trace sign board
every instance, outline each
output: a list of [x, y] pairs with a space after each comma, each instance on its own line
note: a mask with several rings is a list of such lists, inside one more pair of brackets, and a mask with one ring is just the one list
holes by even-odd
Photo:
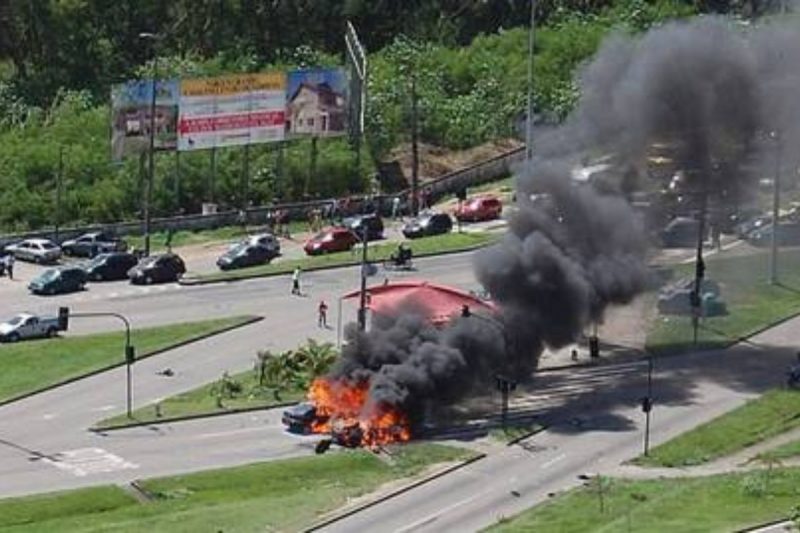
[[[112, 158], [118, 161], [127, 156], [145, 152], [149, 149], [153, 80], [138, 80], [112, 86]], [[155, 131], [154, 146], [155, 150], [175, 150], [177, 139], [176, 129], [178, 112], [179, 84], [178, 80], [158, 80], [155, 85], [156, 92], [155, 113]]]
[[284, 138], [286, 75], [281, 71], [267, 73], [245, 74], [203, 79], [190, 79], [181, 81], [178, 125], [178, 150], [183, 151], [280, 141]]
[[347, 130], [347, 78], [343, 69], [310, 69], [290, 71], [287, 78], [286, 103], [286, 130], [288, 136], [327, 136], [344, 134]]

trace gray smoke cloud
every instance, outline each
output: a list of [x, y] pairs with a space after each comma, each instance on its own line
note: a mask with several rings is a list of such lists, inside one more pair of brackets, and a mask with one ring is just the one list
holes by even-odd
[[[654, 144], [668, 146], [676, 167], [685, 171], [690, 186], [724, 200], [739, 196], [755, 177], [747, 162], [759, 159], [765, 132], [779, 131], [782, 142], [792, 144], [800, 132], [800, 102], [795, 91], [800, 64], [800, 31], [777, 24], [746, 29], [718, 17], [667, 24], [642, 36], [612, 35], [577, 77], [582, 94], [574, 113], [553, 133], [536, 141], [536, 158], [516, 174], [517, 201], [502, 241], [475, 254], [475, 275], [502, 310], [493, 319], [459, 318], [443, 329], [435, 329], [410, 311], [397, 317], [376, 319], [366, 334], [349, 327], [342, 359], [332, 375], [371, 381], [371, 400], [403, 406], [413, 412], [428, 399], [451, 401], [493, 380], [496, 373], [525, 375], [536, 367], [543, 348], [559, 348], [577, 340], [590, 324], [602, 322], [608, 306], [626, 304], [646, 288], [649, 279], [646, 265], [647, 237], [642, 217], [620, 196], [570, 179], [575, 164], [588, 156], [612, 155], [620, 165], [640, 166]], [[545, 203], [534, 201], [533, 194], [544, 195]]]

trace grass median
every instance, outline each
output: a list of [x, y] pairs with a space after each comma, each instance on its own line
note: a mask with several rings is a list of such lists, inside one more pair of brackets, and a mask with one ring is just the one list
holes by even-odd
[[99, 422], [94, 426], [95, 430], [132, 423], [148, 423], [157, 422], [162, 419], [171, 419], [185, 417], [221, 414], [241, 409], [264, 408], [303, 399], [306, 393], [306, 389], [294, 388], [279, 390], [260, 385], [257, 371], [248, 371], [233, 375], [227, 378], [237, 384], [236, 388], [237, 392], [223, 398], [217, 393], [222, 379], [165, 399], [157, 404], [151, 404], [135, 410], [130, 419], [124, 413]]
[[[290, 273], [297, 267], [306, 270], [353, 265], [360, 263], [360, 250], [355, 249], [351, 251], [334, 253], [323, 255], [283, 261], [279, 260], [274, 263], [224, 272], [205, 274], [190, 275], [185, 278], [189, 282], [194, 281], [203, 282], [228, 281], [263, 276]], [[483, 233], [458, 233], [422, 238], [407, 242], [415, 257], [419, 257], [444, 253], [470, 250], [486, 245], [496, 238], [495, 234]], [[389, 258], [391, 254], [397, 250], [397, 243], [370, 243], [368, 252], [369, 262], [381, 262]]]
[[[657, 315], [647, 335], [647, 349], [656, 354], [672, 354], [700, 348], [709, 349], [726, 347], [800, 311], [800, 249], [782, 249], [779, 258], [779, 284], [770, 284], [768, 280], [769, 264], [769, 250], [757, 249], [748, 253], [734, 256], [714, 255], [706, 260], [706, 277], [720, 284], [722, 298], [726, 303], [729, 314], [701, 319], [696, 346], [693, 341], [693, 329], [691, 320], [689, 316]], [[694, 265], [681, 265], [674, 270], [675, 278], [690, 277], [694, 276]]]
[[[0, 401], [5, 401], [41, 390], [49, 386], [80, 377], [123, 361], [125, 335], [122, 331], [89, 335], [48, 339], [0, 345]], [[221, 319], [182, 323], [150, 328], [134, 329], [131, 333], [131, 342], [135, 346], [137, 358], [142, 358], [152, 353], [242, 324], [252, 319], [251, 317], [232, 317]]]
[[634, 462], [641, 465], [676, 467], [698, 465], [738, 451], [800, 426], [800, 391], [775, 389], [707, 423], [697, 427], [651, 450], [648, 457], [639, 457]]
[[119, 487], [102, 487], [4, 500], [0, 501], [0, 529], [12, 528], [16, 531], [145, 531], [156, 532], [193, 531], [297, 531], [309, 526], [323, 514], [342, 507], [351, 499], [368, 494], [386, 483], [418, 475], [434, 465], [465, 460], [475, 455], [470, 451], [436, 444], [414, 443], [393, 448], [392, 461], [384, 461], [369, 452], [361, 450], [270, 462], [172, 477], [141, 481], [140, 485], [153, 499], [142, 504]]
[[638, 481], [609, 478], [592, 479], [586, 486], [576, 489], [500, 523], [486, 530], [495, 533], [537, 532], [580, 533], [590, 532], [629, 531], [644, 533], [735, 531], [770, 521], [788, 518], [798, 506], [797, 488], [800, 484], [800, 468], [720, 475], [698, 478], [663, 479]]
[[[173, 249], [188, 246], [239, 241], [245, 236], [268, 231], [264, 226], [249, 226], [233, 225], [213, 229], [192, 231], [186, 230], [180, 230], [173, 233], [171, 245]], [[158, 231], [151, 234], [151, 247], [154, 252], [166, 251], [167, 231]], [[129, 245], [138, 249], [144, 249], [144, 237], [140, 235], [133, 235], [124, 237]], [[291, 234], [308, 231], [308, 223], [300, 221], [296, 221], [289, 224], [289, 229]], [[178, 254], [181, 250], [175, 250]]]

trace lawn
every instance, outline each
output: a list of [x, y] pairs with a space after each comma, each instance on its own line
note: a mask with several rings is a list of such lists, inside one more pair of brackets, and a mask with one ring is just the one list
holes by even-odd
[[[355, 249], [349, 252], [342, 252], [284, 261], [226, 272], [220, 272], [191, 276], [186, 278], [202, 281], [218, 281], [242, 279], [260, 276], [293, 272], [294, 268], [299, 267], [305, 270], [311, 270], [328, 267], [354, 265], [360, 262], [361, 255], [360, 250]], [[487, 244], [497, 237], [486, 233], [449, 233], [451, 234], [423, 238], [407, 242], [416, 257], [432, 255], [439, 253], [473, 249]], [[370, 262], [381, 262], [389, 258], [391, 254], [397, 250], [397, 243], [369, 244], [368, 257]]]
[[[252, 370], [230, 376], [231, 380], [241, 385], [241, 392], [225, 398], [218, 403], [218, 382], [213, 382], [192, 390], [167, 398], [160, 402], [159, 407], [161, 417], [157, 416], [156, 405], [152, 404], [139, 408], [132, 413], [132, 417], [135, 422], [154, 422], [162, 418], [170, 418], [229, 412], [236, 409], [268, 407], [287, 402], [297, 401], [305, 397], [306, 389], [292, 389], [281, 391], [259, 386], [259, 377], [256, 371]], [[132, 422], [126, 415], [122, 414], [97, 423], [95, 427], [99, 429]]]
[[504, 520], [487, 530], [496, 533], [530, 532], [547, 533], [634, 531], [638, 533], [737, 531], [749, 526], [789, 517], [799, 503], [800, 469], [776, 469], [769, 474], [765, 471], [694, 478], [663, 479], [640, 481], [603, 478], [603, 483], [593, 480], [586, 486], [572, 490], [550, 501], [528, 510], [513, 518]]
[[[124, 331], [83, 336], [73, 336], [0, 345], [0, 401], [8, 400], [109, 366], [124, 360]], [[182, 323], [150, 328], [131, 330], [131, 341], [135, 348], [137, 358], [142, 358], [155, 351], [162, 350], [183, 342], [192, 340], [250, 320], [250, 317], [233, 317], [221, 319]]]
[[[248, 226], [246, 229], [239, 225], [234, 226], [226, 226], [214, 229], [193, 231], [183, 230], [174, 232], [171, 245], [173, 249], [184, 246], [236, 241], [248, 235], [265, 231], [264, 226]], [[166, 250], [167, 233], [162, 231], [151, 233], [151, 250], [156, 251], [162, 251]], [[140, 235], [132, 235], [124, 237], [129, 245], [138, 249], [144, 249], [144, 237]], [[308, 231], [308, 223], [300, 221], [296, 221], [289, 224], [291, 234]]]
[[738, 451], [746, 447], [800, 426], [800, 392], [796, 391], [775, 389], [707, 423], [697, 427], [651, 450], [648, 457], [640, 457], [635, 460], [636, 464], [675, 467], [700, 464]]
[[523, 422], [509, 422], [506, 428], [497, 428], [493, 429], [489, 432], [489, 436], [493, 439], [502, 443], [509, 443], [518, 439], [537, 433], [546, 428], [542, 424], [531, 421]]
[[464, 460], [473, 456], [473, 452], [435, 444], [415, 443], [396, 447], [392, 462], [384, 461], [367, 451], [359, 450], [263, 463], [180, 476], [142, 481], [141, 485], [154, 499], [142, 505], [120, 488], [109, 486], [0, 501], [0, 529], [12, 528], [16, 531], [122, 531], [175, 532], [216, 531], [235, 532], [276, 531], [298, 531], [312, 524], [323, 514], [341, 507], [351, 499], [371, 492], [388, 482], [417, 475], [433, 464]]
[[800, 440], [795, 440], [782, 445], [759, 455], [759, 458], [772, 458], [780, 461], [800, 456]]
[[[706, 277], [717, 281], [721, 287], [721, 294], [728, 307], [729, 315], [705, 318], [700, 324], [697, 347], [693, 346], [693, 331], [690, 317], [681, 316], [657, 316], [647, 336], [647, 349], [656, 354], [675, 353], [697, 348], [717, 348], [725, 347], [762, 329], [800, 311], [800, 249], [787, 249], [780, 252], [780, 285], [768, 284], [768, 250], [760, 250], [750, 255], [728, 256], [711, 256], [706, 261]], [[681, 265], [675, 269], [675, 278], [693, 277], [694, 265]]]

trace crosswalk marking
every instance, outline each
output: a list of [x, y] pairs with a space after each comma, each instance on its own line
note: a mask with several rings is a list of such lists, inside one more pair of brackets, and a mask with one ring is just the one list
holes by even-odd
[[90, 475], [139, 468], [136, 464], [129, 462], [120, 457], [100, 448], [90, 447], [61, 452], [53, 458], [44, 458], [42, 461], [59, 469], [70, 473], [78, 477], [84, 477]]

